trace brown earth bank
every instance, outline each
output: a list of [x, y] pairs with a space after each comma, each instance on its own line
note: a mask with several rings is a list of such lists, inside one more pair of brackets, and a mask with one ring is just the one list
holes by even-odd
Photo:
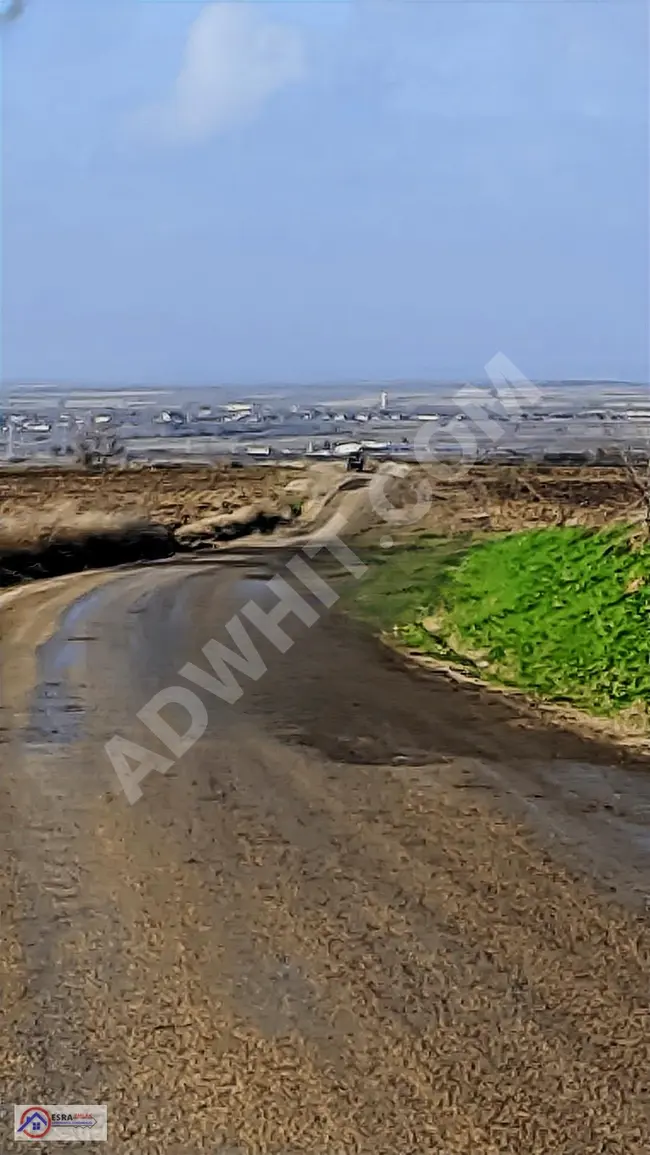
[[98, 528], [86, 531], [74, 529], [68, 532], [58, 532], [27, 546], [0, 547], [0, 588], [10, 586], [24, 580], [36, 580], [55, 577], [90, 569], [96, 569], [163, 559], [171, 556], [177, 551], [173, 536], [165, 527], [135, 523], [109, 529]]
[[296, 475], [292, 470], [180, 469], [169, 467], [163, 469], [111, 470], [95, 473], [78, 469], [29, 469], [0, 471], [0, 587], [28, 578], [37, 579], [81, 570], [164, 558], [183, 549], [221, 539], [226, 541], [251, 532], [271, 532], [292, 515], [283, 488]]

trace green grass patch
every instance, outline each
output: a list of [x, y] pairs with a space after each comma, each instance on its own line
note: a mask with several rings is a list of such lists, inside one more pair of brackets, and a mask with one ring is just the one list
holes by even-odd
[[368, 574], [354, 593], [355, 610], [382, 630], [397, 631], [406, 643], [432, 653], [454, 652], [470, 662], [477, 661], [484, 675], [551, 699], [562, 699], [604, 715], [650, 701], [650, 544], [619, 527], [598, 532], [576, 527], [543, 529], [468, 542], [421, 539], [409, 548], [374, 557]]
[[383, 550], [379, 547], [357, 551], [369, 569], [359, 582], [349, 583], [343, 594], [343, 605], [380, 631], [396, 634], [405, 645], [436, 655], [450, 657], [454, 656], [443, 638], [431, 635], [420, 623], [434, 614], [441, 603], [442, 591], [450, 573], [463, 557], [469, 542], [469, 538], [452, 540], [424, 533], [410, 543], [391, 550]]

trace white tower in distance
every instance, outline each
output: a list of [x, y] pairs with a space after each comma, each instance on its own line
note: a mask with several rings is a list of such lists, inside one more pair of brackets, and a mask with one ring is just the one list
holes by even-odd
[[388, 403], [388, 395], [386, 391], [382, 389], [380, 396], [380, 409], [383, 413], [386, 411]]

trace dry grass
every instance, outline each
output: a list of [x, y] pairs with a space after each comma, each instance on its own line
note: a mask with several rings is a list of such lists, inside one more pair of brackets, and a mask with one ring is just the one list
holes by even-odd
[[263, 533], [293, 522], [300, 513], [310, 522], [327, 504], [347, 477], [340, 464], [322, 464], [309, 468], [161, 468], [110, 472], [102, 474], [68, 470], [0, 471], [0, 553], [40, 549], [55, 543], [78, 542], [94, 536], [136, 532], [145, 526], [157, 525], [172, 533], [180, 548], [206, 546], [260, 529]]
[[173, 536], [168, 529], [141, 515], [95, 510], [80, 510], [73, 501], [63, 501], [39, 511], [0, 513], [0, 587], [5, 587], [26, 579], [47, 578], [80, 571], [136, 562], [169, 556], [174, 550]]
[[[392, 481], [389, 491], [390, 500], [397, 507], [415, 508], [422, 504], [425, 512], [416, 524], [392, 525], [390, 532], [395, 541], [404, 542], [423, 532], [449, 536], [468, 533], [505, 532], [559, 525], [581, 525], [597, 528], [617, 523], [632, 524], [645, 518], [642, 503], [626, 470], [612, 467], [529, 467], [498, 465], [477, 465], [461, 469], [443, 465], [416, 465], [403, 477]], [[385, 533], [386, 527], [381, 523], [362, 535], [370, 545]]]
[[193, 527], [204, 544], [218, 525], [237, 518], [238, 512], [247, 507], [278, 509], [288, 479], [297, 475], [294, 470], [181, 468], [143, 469], [98, 473], [66, 469], [0, 470], [0, 585], [6, 585], [26, 577], [42, 577], [170, 554], [177, 542], [189, 543], [193, 534], [182, 533], [185, 526]]
[[146, 518], [117, 512], [83, 511], [72, 501], [63, 501], [58, 505], [40, 512], [6, 513], [0, 506], [0, 553], [30, 550], [57, 542], [66, 542], [83, 540], [97, 535], [116, 534], [135, 531], [147, 524]]
[[[138, 542], [142, 550], [141, 557], [166, 556], [175, 549], [207, 547], [255, 532], [269, 533], [295, 520], [303, 508], [327, 499], [327, 491], [344, 475], [340, 465], [327, 469], [298, 471], [294, 468], [157, 468], [99, 473], [60, 469], [0, 471], [0, 586], [28, 576], [52, 576], [60, 573], [139, 560]], [[305, 500], [297, 500], [295, 483], [302, 475]]]
[[[286, 467], [157, 467], [95, 474], [73, 469], [0, 470], [0, 534], [8, 519], [51, 519], [58, 527], [87, 514], [97, 516], [114, 515], [155, 522], [175, 530], [211, 518], [220, 518], [252, 505], [281, 510], [297, 498], [302, 498], [304, 515], [311, 521], [341, 481], [341, 465], [327, 462], [301, 469]], [[634, 521], [639, 512], [639, 497], [625, 471], [619, 468], [476, 466], [462, 472], [436, 465], [411, 467], [406, 477], [393, 483], [394, 502], [413, 504], [420, 484], [430, 486], [430, 505], [423, 521], [414, 528], [446, 533], [467, 529], [518, 529], [559, 523], [601, 525], [617, 520]]]
[[0, 471], [0, 522], [15, 515], [64, 517], [85, 514], [115, 514], [139, 520], [145, 519], [175, 529], [206, 517], [228, 514], [244, 506], [260, 501], [280, 502], [284, 498], [285, 488], [290, 479], [296, 479], [296, 470], [257, 468], [234, 469], [222, 467], [212, 469], [207, 467], [181, 468], [168, 467], [113, 471], [97, 474], [87, 472], [57, 469]]

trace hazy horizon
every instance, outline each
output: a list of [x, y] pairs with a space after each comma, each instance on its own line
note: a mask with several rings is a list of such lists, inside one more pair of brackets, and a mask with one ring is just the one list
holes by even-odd
[[[270, 397], [308, 396], [317, 393], [340, 401], [342, 390], [367, 390], [367, 396], [379, 395], [384, 389], [390, 396], [423, 397], [469, 384], [490, 387], [490, 379], [485, 375], [477, 378], [421, 379], [341, 379], [337, 381], [296, 381], [258, 382], [250, 386], [234, 382], [193, 385], [189, 383], [137, 383], [49, 381], [1, 382], [0, 387], [0, 398], [22, 390], [60, 395], [64, 393], [121, 394], [144, 392], [171, 394], [176, 392], [192, 394], [222, 393], [235, 398], [239, 396], [251, 399]], [[584, 378], [530, 379], [543, 390], [551, 391], [561, 387], [581, 389], [608, 387], [616, 389], [650, 390], [650, 382], [601, 377], [597, 378]]]

